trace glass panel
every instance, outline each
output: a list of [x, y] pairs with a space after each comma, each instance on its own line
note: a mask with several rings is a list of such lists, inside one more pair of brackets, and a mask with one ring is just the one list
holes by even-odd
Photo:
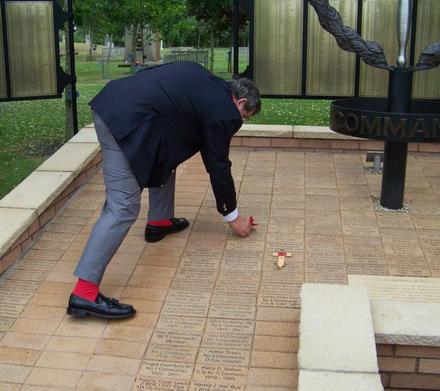
[[[353, 95], [354, 91], [355, 55], [341, 49], [337, 44], [334, 37], [320, 26], [317, 15], [313, 8], [309, 6], [308, 50], [307, 79], [307, 95], [327, 95], [336, 96]], [[356, 29], [357, 4], [357, 0], [335, 0], [330, 2], [333, 7], [341, 14], [344, 24]]]
[[255, 71], [255, 80], [262, 94], [287, 95], [299, 95], [301, 91], [302, 36], [302, 0], [255, 0], [255, 56], [254, 61]]
[[7, 92], [6, 81], [4, 57], [3, 37], [3, 33], [2, 20], [0, 16], [0, 99], [8, 98], [7, 97]]
[[[437, 0], [419, 0], [418, 19], [416, 41], [416, 54], [415, 63], [417, 63], [420, 54], [429, 44], [440, 41], [440, 2]], [[427, 98], [440, 99], [440, 68], [438, 67], [431, 70], [416, 72], [414, 80], [415, 86], [413, 96], [417, 98]]]
[[30, 2], [16, 1], [6, 1], [6, 8], [9, 54], [9, 60], [11, 76], [11, 88], [13, 97], [21, 97], [51, 95], [56, 95], [57, 91], [54, 27], [53, 22], [53, 7], [51, 1], [34, 1]]
[[[397, 30], [397, 20], [398, 0], [365, 0], [363, 10], [362, 35], [365, 40], [376, 41], [383, 47], [388, 64], [392, 65], [396, 63], [398, 53]], [[389, 72], [367, 65], [362, 60], [361, 65], [360, 96], [388, 96], [388, 82]]]

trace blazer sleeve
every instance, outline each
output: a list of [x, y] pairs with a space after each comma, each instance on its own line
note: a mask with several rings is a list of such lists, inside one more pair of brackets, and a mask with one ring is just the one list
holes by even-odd
[[218, 212], [224, 216], [234, 211], [237, 207], [235, 186], [231, 172], [231, 162], [229, 159], [229, 148], [231, 139], [233, 135], [240, 127], [242, 123], [240, 120], [224, 120], [211, 123], [205, 129], [205, 136], [204, 143], [201, 149], [201, 153], [204, 164], [209, 174], [211, 184], [215, 197]]

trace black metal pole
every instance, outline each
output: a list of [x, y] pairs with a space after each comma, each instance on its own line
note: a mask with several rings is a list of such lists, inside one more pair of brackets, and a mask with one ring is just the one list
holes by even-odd
[[77, 100], [76, 77], [75, 58], [74, 37], [74, 29], [73, 6], [73, 0], [68, 0], [68, 11], [69, 47], [70, 65], [71, 87], [72, 110], [73, 124], [73, 128], [74, 134], [78, 134], [78, 127], [77, 104]]
[[[397, 210], [403, 207], [407, 160], [408, 144], [404, 142], [385, 141], [384, 160], [381, 196], [380, 205], [388, 209]], [[402, 67], [398, 67], [390, 72], [388, 108], [390, 112], [409, 113], [411, 109], [412, 71], [407, 68]]]
[[240, 7], [239, 0], [234, 0], [234, 6], [233, 29], [233, 61], [233, 75], [234, 77], [238, 76], [239, 72], [239, 37], [240, 15]]

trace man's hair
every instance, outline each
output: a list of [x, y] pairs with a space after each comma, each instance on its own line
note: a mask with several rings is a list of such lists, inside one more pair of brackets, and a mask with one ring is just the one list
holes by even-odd
[[253, 81], [249, 79], [245, 78], [238, 78], [229, 82], [231, 87], [231, 92], [233, 96], [237, 99], [246, 98], [247, 102], [245, 106], [246, 110], [251, 111], [255, 110], [255, 114], [258, 114], [261, 110], [261, 100], [260, 93], [257, 87]]

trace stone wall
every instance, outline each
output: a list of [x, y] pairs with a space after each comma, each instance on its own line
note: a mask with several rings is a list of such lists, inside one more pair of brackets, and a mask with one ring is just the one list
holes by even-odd
[[385, 390], [414, 391], [436, 391], [440, 390], [440, 347], [399, 345], [377, 344], [377, 350], [379, 370]]

